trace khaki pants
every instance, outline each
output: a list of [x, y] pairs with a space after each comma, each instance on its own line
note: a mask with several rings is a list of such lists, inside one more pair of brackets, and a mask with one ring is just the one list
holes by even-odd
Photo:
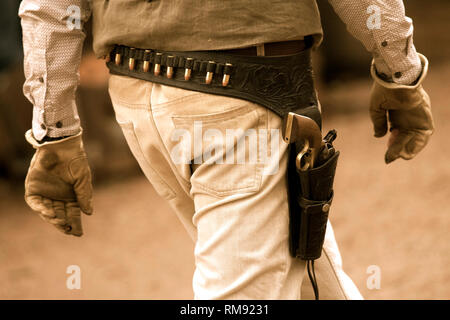
[[[301, 299], [312, 299], [313, 295], [305, 269], [305, 262], [290, 257], [288, 247], [288, 209], [285, 173], [287, 162], [287, 146], [281, 139], [281, 119], [270, 110], [244, 100], [196, 92], [165, 86], [127, 77], [112, 75], [108, 85], [117, 120], [122, 129], [131, 150], [147, 178], [161, 197], [168, 201], [195, 243], [195, 269], [193, 281], [195, 299]], [[316, 261], [316, 274], [322, 299], [357, 299], [362, 298], [353, 282], [343, 273], [341, 259], [332, 230], [329, 224], [322, 258]]]

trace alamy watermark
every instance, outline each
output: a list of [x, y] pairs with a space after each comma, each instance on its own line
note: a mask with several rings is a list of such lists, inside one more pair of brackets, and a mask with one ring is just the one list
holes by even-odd
[[375, 265], [370, 265], [369, 267], [368, 265], [366, 272], [369, 276], [366, 281], [366, 285], [369, 290], [377, 289], [378, 291], [381, 287], [381, 269], [379, 266]]
[[264, 164], [264, 169], [263, 174], [268, 175], [272, 175], [278, 172], [279, 167], [280, 129], [231, 129], [221, 130], [213, 128], [208, 128], [204, 131], [202, 121], [194, 121], [192, 134], [190, 130], [179, 128], [174, 130], [171, 137], [172, 142], [177, 142], [170, 152], [172, 161], [176, 164]]
[[67, 289], [72, 290], [77, 289], [77, 290], [81, 289], [81, 270], [79, 266], [77, 265], [71, 265], [67, 267], [66, 272], [69, 275], [66, 280], [66, 285]]
[[67, 27], [70, 31], [75, 29], [80, 30], [81, 28], [81, 9], [79, 6], [75, 5], [71, 5], [67, 7], [66, 12], [68, 16], [68, 18], [66, 22]]
[[370, 14], [366, 22], [367, 27], [369, 30], [380, 29], [381, 29], [381, 9], [379, 6], [375, 5], [369, 5], [367, 9], [367, 14]]

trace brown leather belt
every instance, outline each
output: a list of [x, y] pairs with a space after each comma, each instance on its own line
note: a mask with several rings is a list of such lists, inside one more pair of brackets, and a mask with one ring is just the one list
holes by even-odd
[[262, 44], [261, 45], [243, 48], [226, 50], [220, 50], [219, 52], [223, 53], [239, 55], [252, 56], [275, 56], [290, 55], [298, 53], [304, 50], [307, 46], [307, 41], [301, 40], [294, 40], [292, 41], [274, 42]]

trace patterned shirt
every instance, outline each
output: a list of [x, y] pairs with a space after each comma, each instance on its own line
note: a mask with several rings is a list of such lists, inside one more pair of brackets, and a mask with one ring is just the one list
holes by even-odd
[[[19, 10], [22, 25], [23, 35], [25, 81], [23, 90], [25, 95], [34, 106], [32, 126], [34, 136], [38, 140], [48, 137], [57, 137], [73, 135], [80, 131], [80, 123], [75, 102], [75, 93], [79, 80], [79, 70], [83, 41], [85, 37], [82, 26], [91, 16], [91, 0], [23, 0]], [[335, 11], [346, 25], [349, 32], [360, 41], [373, 56], [378, 73], [391, 81], [401, 84], [411, 84], [417, 79], [422, 69], [421, 63], [413, 44], [413, 21], [405, 15], [403, 0], [329, 0]]]

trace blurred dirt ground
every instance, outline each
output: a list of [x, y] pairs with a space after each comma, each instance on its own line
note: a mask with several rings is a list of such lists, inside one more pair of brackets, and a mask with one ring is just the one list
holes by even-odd
[[[372, 137], [372, 128], [367, 112], [370, 82], [341, 83], [323, 95], [323, 107], [330, 115], [325, 120], [325, 129], [335, 128], [338, 132], [337, 148], [342, 151], [336, 179], [336, 194], [330, 216], [343, 257], [345, 269], [355, 282], [366, 299], [450, 299], [450, 232], [450, 211], [448, 203], [450, 196], [450, 164], [448, 84], [450, 80], [450, 64], [433, 67], [425, 85], [432, 99], [436, 125], [436, 132], [427, 148], [413, 161], [397, 161], [386, 167], [383, 160], [387, 138], [379, 140]], [[21, 197], [0, 189], [0, 299], [189, 299], [193, 297], [191, 284], [194, 267], [192, 242], [174, 215], [142, 176], [119, 183], [97, 186], [95, 196], [95, 214], [84, 218], [85, 235], [81, 238], [66, 237], [42, 221], [26, 207]], [[81, 268], [82, 290], [67, 290], [66, 285], [66, 267], [76, 264]], [[381, 267], [381, 289], [369, 290], [366, 285], [367, 269], [371, 264]], [[347, 115], [332, 113], [335, 105], [355, 110], [362, 107], [363, 112], [354, 112]]]

